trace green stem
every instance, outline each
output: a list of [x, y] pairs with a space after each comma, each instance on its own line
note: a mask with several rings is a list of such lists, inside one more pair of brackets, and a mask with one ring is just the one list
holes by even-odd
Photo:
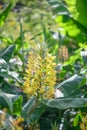
[[22, 24], [22, 18], [20, 18], [20, 31], [21, 43], [22, 47], [21, 45], [22, 49], [22, 54], [23, 60], [22, 58], [23, 62], [23, 66], [22, 64], [23, 70], [24, 73], [24, 36]]
[[33, 114], [33, 112], [36, 108], [38, 104], [38, 103], [37, 99], [34, 105], [31, 110], [30, 110], [28, 114], [29, 114], [29, 117], [32, 112]]

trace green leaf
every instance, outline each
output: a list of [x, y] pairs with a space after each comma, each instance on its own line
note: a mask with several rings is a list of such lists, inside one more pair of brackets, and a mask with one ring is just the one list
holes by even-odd
[[29, 114], [36, 102], [36, 99], [33, 97], [31, 97], [23, 107], [22, 109], [22, 113], [24, 117], [29, 116]]
[[13, 43], [12, 39], [8, 37], [6, 37], [0, 36], [0, 40], [4, 43], [5, 43], [9, 45]]
[[87, 9], [87, 1], [85, 0], [65, 0], [68, 6], [68, 9], [72, 15], [72, 17], [80, 23], [85, 27], [87, 28], [87, 18], [86, 17], [87, 13], [86, 15]]
[[[5, 94], [7, 93], [5, 93], [0, 90], [0, 104], [1, 106], [6, 107], [6, 104], [7, 105], [11, 113], [13, 112], [13, 106], [12, 101], [10, 97], [10, 94], [9, 96]], [[2, 101], [4, 101], [4, 104], [5, 106], [3, 106]]]
[[7, 68], [7, 64], [5, 60], [1, 58], [0, 59], [0, 68]]
[[21, 42], [21, 37], [20, 36], [18, 37], [17, 38], [14, 42], [15, 45], [16, 43], [16, 48], [15, 53], [18, 54], [20, 49], [21, 49], [21, 45], [22, 47]]
[[32, 120], [36, 122], [38, 121], [41, 116], [45, 111], [47, 107], [47, 106], [43, 104], [39, 104], [33, 113], [31, 113], [30, 118]]
[[14, 113], [15, 113], [16, 108], [13, 108], [19, 106], [18, 110], [17, 110], [16, 114], [18, 114], [18, 112], [21, 112], [21, 107], [20, 109], [22, 102], [21, 104], [22, 100], [22, 97], [20, 95], [16, 95], [5, 93], [4, 92], [0, 90], [0, 106], [4, 108], [7, 108], [11, 114]]
[[48, 106], [52, 108], [64, 109], [71, 108], [77, 108], [84, 107], [85, 106], [87, 102], [87, 98], [60, 98], [62, 99], [57, 99], [45, 100], [41, 102]]
[[12, 1], [8, 6], [0, 15], [0, 26], [2, 26], [4, 24], [7, 17], [10, 11], [13, 6], [14, 1]]
[[69, 58], [70, 59], [63, 64], [67, 65], [73, 65], [78, 58], [80, 58], [80, 53], [75, 53], [77, 54], [74, 54]]
[[82, 113], [79, 112], [74, 119], [73, 123], [74, 127], [78, 126], [80, 121], [81, 121], [82, 117]]
[[1, 52], [0, 53], [0, 58], [4, 59], [7, 63], [8, 62], [12, 56], [12, 54], [13, 54], [15, 49], [15, 45], [11, 45], [5, 49]]
[[[64, 81], [55, 87], [58, 89], [64, 94], [64, 97], [67, 96], [71, 95], [73, 93], [77, 90], [78, 90], [82, 87], [82, 83], [84, 79], [84, 77], [76, 75], [75, 75], [70, 78]], [[83, 84], [85, 84], [84, 82]]]
[[[68, 34], [68, 36], [76, 38], [74, 39], [78, 41], [76, 42], [83, 42], [81, 41], [85, 42], [86, 41], [86, 37], [84, 36], [82, 32], [86, 33], [87, 32], [87, 28], [80, 22], [76, 19], [75, 19], [74, 15], [75, 15], [79, 14], [77, 13], [76, 12], [76, 7], [74, 6], [75, 9], [72, 8], [72, 12], [75, 12], [75, 13], [73, 13], [73, 16], [70, 10], [69, 9], [73, 3], [74, 5], [76, 0], [72, 1], [74, 0], [68, 1], [70, 0], [64, 0], [69, 2], [66, 2], [70, 4], [68, 4], [68, 8], [66, 3], [65, 5], [65, 2], [64, 2], [60, 0], [59, 1], [55, 0], [48, 0], [48, 1], [50, 4], [52, 8], [52, 10], [54, 14], [56, 23], [58, 23], [58, 27], [61, 29], [62, 27], [62, 30], [59, 31], [64, 34]], [[79, 5], [79, 2], [78, 3]], [[85, 17], [86, 19], [86, 16]]]
[[10, 75], [9, 77], [8, 73], [6, 69], [1, 69], [0, 74], [1, 77], [6, 78], [10, 78]]
[[69, 15], [70, 14], [67, 8], [62, 2], [55, 0], [47, 0], [52, 7], [53, 10], [56, 14], [61, 15]]
[[16, 100], [14, 101], [13, 106], [13, 114], [14, 114], [18, 116], [20, 116], [22, 111], [22, 96], [18, 96]]
[[86, 51], [81, 51], [81, 55], [85, 66], [86, 64], [87, 66], [87, 51], [85, 50]]
[[31, 120], [37, 122], [44, 111], [46, 110], [47, 106], [43, 104], [38, 102], [35, 98], [36, 97], [31, 97], [31, 99], [29, 99], [27, 103], [23, 106], [22, 111], [22, 116], [26, 118], [26, 119], [29, 118], [30, 120], [31, 122]]
[[47, 47], [48, 47], [50, 51], [49, 52], [56, 56], [56, 60], [58, 60], [58, 57], [57, 59], [58, 55], [58, 45], [57, 40], [53, 38], [53, 34], [51, 34], [55, 32], [51, 32], [43, 27], [43, 31], [45, 42], [46, 40]]

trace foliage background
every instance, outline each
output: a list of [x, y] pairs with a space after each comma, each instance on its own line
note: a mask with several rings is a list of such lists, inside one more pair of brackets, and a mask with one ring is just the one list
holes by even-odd
[[[0, 2], [0, 90], [0, 107], [2, 111], [4, 107], [7, 108], [10, 115], [20, 116], [26, 119], [30, 124], [31, 122], [26, 114], [30, 113], [35, 101], [32, 97], [29, 101], [26, 96], [22, 91], [23, 79], [26, 64], [27, 60], [27, 54], [31, 46], [34, 42], [36, 44], [40, 42], [46, 43], [48, 48], [50, 49], [50, 53], [56, 56], [57, 70], [57, 85], [54, 87], [59, 90], [63, 93], [64, 97], [50, 100], [44, 100], [40, 103], [36, 109], [30, 116], [34, 124], [39, 120], [40, 125], [42, 130], [51, 129], [51, 124], [57, 122], [59, 129], [64, 130], [72, 129], [80, 130], [79, 121], [81, 117], [82, 119], [82, 114], [87, 112], [86, 104], [87, 100], [87, 91], [86, 93], [87, 87], [86, 82], [87, 78], [86, 74], [87, 69], [86, 64], [87, 66], [87, 47], [86, 43], [87, 39], [87, 23], [86, 14], [87, 10], [86, 8], [87, 2], [84, 0], [42, 0], [43, 1], [37, 0], [31, 1], [23, 0], [25, 1], [19, 0], [14, 1], [4, 0]], [[67, 54], [65, 54], [63, 48], [65, 47]], [[67, 55], [67, 58], [64, 57]], [[62, 72], [61, 70], [62, 67]], [[62, 128], [61, 126], [62, 123]]]

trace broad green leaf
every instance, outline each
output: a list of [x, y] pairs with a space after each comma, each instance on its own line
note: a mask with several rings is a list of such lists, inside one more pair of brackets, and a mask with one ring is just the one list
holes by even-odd
[[[87, 30], [83, 24], [82, 24], [74, 18], [70, 10], [68, 10], [69, 6], [70, 8], [73, 3], [74, 5], [76, 0], [72, 1], [74, 0], [69, 1], [70, 0], [64, 0], [69, 2], [70, 5], [67, 7], [67, 3], [66, 5], [65, 2], [58, 0], [60, 1], [54, 0], [48, 0], [48, 3], [49, 1], [51, 8], [52, 6], [52, 10], [54, 14], [56, 23], [58, 23], [58, 27], [59, 27], [61, 31], [60, 32], [65, 35], [68, 34], [68, 36], [73, 37], [74, 37], [74, 39], [78, 42], [83, 42], [81, 41], [85, 42], [86, 41], [86, 37], [84, 36], [82, 32], [86, 33], [87, 31]], [[76, 10], [72, 9], [73, 12]], [[73, 14], [76, 15], [76, 13]]]
[[87, 28], [87, 18], [86, 17], [87, 13], [86, 15], [87, 9], [87, 1], [85, 0], [65, 0], [68, 6], [68, 8], [70, 12], [71, 13], [73, 18], [83, 25], [83, 26]]
[[2, 26], [4, 24], [7, 17], [10, 11], [13, 6], [14, 1], [12, 0], [10, 4], [8, 6], [0, 15], [0, 26]]
[[31, 97], [23, 107], [22, 109], [22, 113], [24, 117], [28, 117], [30, 112], [35, 104], [36, 104], [36, 100], [35, 97]]
[[87, 103], [87, 98], [60, 98], [62, 99], [58, 99], [44, 100], [43, 102], [44, 104], [52, 108], [64, 109], [71, 108], [76, 108], [85, 107], [85, 106]]
[[0, 53], [0, 58], [1, 58], [8, 62], [12, 56], [12, 54], [13, 54], [15, 49], [15, 45], [11, 45], [5, 49], [1, 52]]
[[39, 104], [35, 110], [35, 111], [31, 113], [30, 118], [31, 120], [32, 118], [32, 120], [37, 122], [41, 116], [45, 111], [47, 107], [46, 105], [40, 104]]
[[[16, 112], [18, 113], [19, 110], [20, 113], [21, 101], [22, 101], [22, 97], [19, 96], [21, 95], [17, 95], [5, 93], [4, 92], [0, 90], [0, 106], [4, 108], [8, 108], [8, 109], [11, 114], [16, 111], [14, 110], [17, 109], [13, 107], [15, 106], [16, 107], [18, 104], [19, 108], [18, 111]], [[14, 104], [14, 105], [13, 106], [13, 104]], [[15, 103], [16, 103], [16, 104], [15, 104]]]
[[[83, 84], [85, 84], [85, 81], [84, 80], [85, 80], [84, 77], [76, 75], [72, 76], [71, 78], [68, 79], [59, 84], [59, 85], [56, 86], [57, 89], [59, 89], [64, 94], [64, 97], [71, 95], [73, 93], [82, 87]], [[83, 82], [84, 81], [84, 82]], [[82, 83], [83, 83], [83, 84]]]
[[[11, 113], [13, 112], [13, 106], [12, 101], [10, 97], [10, 94], [8, 98], [8, 95], [5, 94], [7, 93], [5, 93], [0, 90], [0, 105], [4, 107], [6, 107], [6, 105], [7, 105]], [[5, 106], [3, 106], [2, 101], [4, 102]]]

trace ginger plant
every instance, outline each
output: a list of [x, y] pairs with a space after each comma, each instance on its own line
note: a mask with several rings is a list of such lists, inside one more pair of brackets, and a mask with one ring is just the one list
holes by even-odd
[[26, 71], [24, 79], [23, 91], [26, 93], [29, 98], [32, 96], [34, 96], [40, 98], [48, 98], [46, 99], [53, 98], [54, 96], [54, 91], [55, 93], [54, 87], [56, 83], [56, 71], [55, 69], [56, 65], [55, 60], [55, 56], [53, 56], [50, 54], [49, 54], [48, 50], [45, 50], [42, 44], [40, 44], [38, 45], [33, 47], [29, 53], [29, 57], [28, 59]]

